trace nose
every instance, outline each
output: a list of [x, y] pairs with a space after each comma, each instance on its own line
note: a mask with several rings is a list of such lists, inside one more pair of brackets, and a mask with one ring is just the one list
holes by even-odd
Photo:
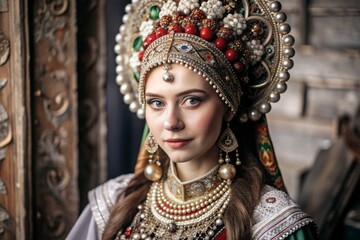
[[181, 118], [181, 114], [177, 108], [178, 107], [169, 107], [166, 112], [166, 116], [164, 122], [164, 128], [169, 131], [178, 131], [183, 129], [185, 125]]

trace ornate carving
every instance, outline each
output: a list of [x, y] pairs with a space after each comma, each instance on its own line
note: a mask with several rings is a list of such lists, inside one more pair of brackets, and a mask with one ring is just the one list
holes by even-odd
[[[66, 112], [69, 108], [69, 98], [68, 100], [67, 95], [65, 92], [61, 92], [54, 97], [55, 98], [50, 100], [46, 100], [42, 103], [44, 103], [44, 107], [49, 116], [50, 114], [52, 118], [57, 118], [66, 113]], [[53, 103], [55, 103], [55, 108], [51, 108], [53, 107]]]
[[42, 90], [38, 90], [37, 94], [42, 97], [42, 102], [44, 111], [47, 117], [56, 128], [65, 120], [69, 117], [67, 114], [70, 108], [70, 100], [69, 93], [67, 89], [69, 84], [69, 78], [66, 71], [61, 70], [57, 70], [57, 71], [49, 73], [49, 78], [44, 81], [41, 86]]
[[10, 44], [9, 40], [4, 33], [0, 30], [0, 65], [3, 65], [7, 60], [9, 56], [10, 52]]
[[7, 188], [3, 180], [1, 178], [0, 180], [0, 195], [7, 195]]
[[37, 11], [40, 13], [35, 17], [35, 23], [36, 21], [38, 25], [39, 23], [39, 27], [35, 29], [35, 41], [37, 42], [44, 37], [44, 36], [50, 40], [53, 40], [55, 36], [54, 37], [54, 33], [58, 30], [63, 29], [66, 23], [65, 19], [63, 18], [57, 18], [48, 11], [47, 12], [45, 8], [45, 11], [41, 10]]
[[[12, 138], [11, 130], [9, 126], [9, 122], [8, 115], [3, 106], [3, 105], [0, 104], [0, 168], [2, 164], [2, 162], [6, 157], [6, 150], [3, 148], [10, 143]], [[0, 179], [0, 195], [6, 195], [7, 193], [7, 189], [5, 184], [1, 178]], [[1, 232], [1, 227], [0, 229], [0, 234]]]
[[[8, 145], [11, 141], [12, 137], [11, 129], [10, 127], [8, 114], [3, 105], [0, 102], [0, 170], [1, 168], [2, 162], [6, 157], [6, 150], [4, 147]], [[4, 182], [0, 176], [0, 195], [6, 195], [7, 193], [7, 188]], [[7, 79], [1, 79], [0, 82], [0, 92], [5, 87], [7, 83]], [[0, 226], [0, 234], [3, 232]]]
[[9, 125], [9, 120], [8, 115], [2, 104], [0, 102], [0, 148], [2, 148], [9, 144], [12, 138], [11, 129]]
[[6, 210], [1, 206], [0, 207], [0, 234], [3, 234], [8, 227], [6, 225], [6, 220], [7, 222], [10, 218], [10, 217]]
[[8, 0], [0, 0], [0, 12], [7, 12], [8, 10]]
[[38, 7], [37, 9], [39, 13], [43, 13], [48, 12], [56, 16], [59, 16], [65, 14], [69, 7], [69, 1], [67, 0], [42, 0], [37, 2], [38, 3]]
[[0, 91], [5, 87], [8, 81], [7, 79], [0, 79]]
[[68, 0], [56, 0], [54, 1], [50, 1], [50, 11], [55, 15], [59, 15], [57, 16], [64, 14], [68, 8], [69, 3]]
[[67, 134], [64, 129], [60, 129], [59, 132], [54, 131], [50, 130], [43, 132], [40, 139], [38, 143], [38, 155], [42, 158], [38, 165], [40, 170], [45, 170], [45, 174], [41, 176], [48, 187], [52, 195], [56, 195], [58, 191], [63, 189], [69, 184], [70, 178], [69, 172], [67, 168], [65, 156], [60, 153], [60, 146], [66, 145], [66, 140]]
[[[46, 208], [42, 208], [38, 213], [43, 232], [39, 235], [44, 237], [44, 239], [63, 239], [68, 230], [72, 212], [70, 207], [66, 204], [76, 202], [75, 199], [76, 192], [70, 189], [74, 187], [71, 183], [71, 177], [70, 170], [67, 165], [66, 157], [60, 152], [66, 145], [68, 134], [64, 128], [61, 128], [57, 130], [45, 130], [40, 137], [38, 144], [38, 162], [36, 175], [38, 176], [37, 181], [40, 183], [39, 187], [41, 190], [38, 196], [39, 202], [46, 202]], [[65, 191], [66, 192], [74, 196], [64, 196]]]
[[76, 64], [76, 40], [75, 11], [75, 2], [66, 0], [38, 0], [34, 5], [34, 48], [36, 57], [34, 61], [34, 106], [35, 112], [34, 139], [38, 140], [34, 154], [36, 161], [34, 177], [36, 175], [36, 192], [37, 220], [36, 239], [64, 239], [77, 217], [78, 207], [77, 178], [77, 127]]
[[[0, 195], [6, 195], [7, 193], [7, 188], [3, 180], [0, 177]], [[2, 162], [6, 157], [6, 150], [3, 148], [1, 148], [0, 151], [0, 170], [1, 168]], [[1, 229], [0, 232], [1, 234]]]
[[[9, 126], [8, 119], [8, 115], [4, 108], [2, 104], [0, 104], [0, 170], [2, 165], [2, 161], [6, 158], [6, 150], [4, 147], [10, 143], [12, 137], [11, 136], [11, 132]], [[9, 218], [9, 216], [7, 212], [4, 208], [0, 206], [0, 234], [3, 234], [7, 228], [5, 224], [5, 223]], [[5, 184], [1, 177], [0, 178], [0, 195], [7, 195], [8, 192]], [[0, 81], [0, 91], [6, 83], [4, 84], [3, 85], [4, 81]]]

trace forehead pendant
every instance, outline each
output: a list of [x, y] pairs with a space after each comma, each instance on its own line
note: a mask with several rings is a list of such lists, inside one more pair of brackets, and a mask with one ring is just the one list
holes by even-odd
[[165, 72], [162, 77], [163, 81], [171, 83], [169, 82], [173, 82], [174, 78], [174, 76], [170, 73], [167, 71], [171, 68], [170, 65], [166, 64], [165, 65], [164, 63], [163, 68], [165, 71]]

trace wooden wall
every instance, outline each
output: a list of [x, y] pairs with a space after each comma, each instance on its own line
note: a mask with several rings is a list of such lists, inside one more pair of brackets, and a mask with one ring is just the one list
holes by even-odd
[[355, 0], [340, 1], [332, 0], [288, 0], [283, 2], [283, 9], [289, 12], [288, 18], [293, 27], [292, 32], [296, 39], [296, 54], [294, 59], [295, 65], [291, 72], [291, 78], [288, 84], [288, 89], [278, 104], [274, 104], [274, 108], [269, 116], [270, 128], [279, 160], [286, 179], [287, 186], [292, 196], [297, 199], [300, 186], [300, 177], [303, 172], [311, 168], [317, 155], [320, 150], [329, 148], [337, 138], [337, 120], [345, 114], [353, 117], [360, 106], [360, 33], [360, 2]]

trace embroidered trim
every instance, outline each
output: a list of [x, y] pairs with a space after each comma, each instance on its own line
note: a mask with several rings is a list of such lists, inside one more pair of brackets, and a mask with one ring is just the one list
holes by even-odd
[[102, 234], [109, 217], [112, 209], [116, 202], [119, 195], [127, 186], [129, 182], [133, 175], [134, 174], [126, 174], [128, 175], [123, 175], [114, 179], [110, 180], [104, 184], [99, 186], [88, 193], [88, 197], [91, 207], [92, 213], [99, 229]]
[[[269, 240], [273, 240], [277, 239], [282, 240], [299, 229], [313, 222], [311, 218], [298, 207], [287, 194], [267, 185], [264, 189], [264, 193], [261, 198], [259, 203], [254, 211], [253, 218], [253, 226], [252, 231], [253, 239]], [[127, 186], [133, 175], [132, 174], [128, 174], [109, 181], [89, 192], [89, 199], [93, 215], [101, 235], [109, 216], [111, 211], [119, 195]]]
[[261, 198], [259, 205], [255, 209], [253, 216], [255, 223], [252, 228], [253, 232], [253, 239], [269, 240], [282, 239], [286, 238], [300, 228], [313, 222], [311, 218], [299, 208], [289, 196], [283, 192], [275, 189], [269, 186], [265, 186], [265, 193]]

